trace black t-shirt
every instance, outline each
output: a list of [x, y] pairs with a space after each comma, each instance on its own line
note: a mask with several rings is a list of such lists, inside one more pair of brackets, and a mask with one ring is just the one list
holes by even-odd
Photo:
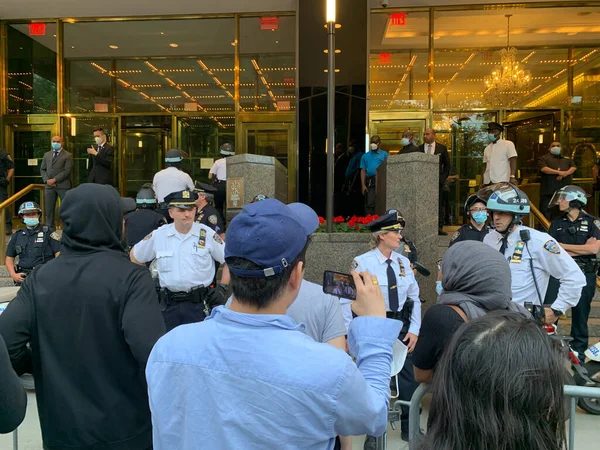
[[[545, 196], [551, 196], [557, 190], [572, 183], [572, 175], [557, 181], [557, 175], [553, 174], [545, 174], [540, 172], [541, 181], [540, 186], [540, 195]], [[557, 170], [566, 171], [575, 165], [570, 158], [555, 155], [548, 153], [538, 158], [538, 167], [540, 170], [545, 167]]]
[[459, 314], [452, 307], [445, 305], [433, 305], [426, 312], [422, 322], [418, 340], [412, 355], [414, 366], [422, 370], [433, 370], [441, 357], [444, 350], [449, 343], [453, 334], [461, 325], [465, 323]]

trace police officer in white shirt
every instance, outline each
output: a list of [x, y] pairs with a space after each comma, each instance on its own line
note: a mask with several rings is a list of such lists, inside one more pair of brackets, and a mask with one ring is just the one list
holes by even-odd
[[193, 191], [194, 183], [190, 176], [181, 169], [181, 165], [183, 160], [183, 155], [180, 149], [171, 149], [166, 154], [165, 158], [166, 168], [155, 174], [153, 181], [153, 188], [156, 194], [157, 200], [159, 203], [157, 211], [163, 214], [169, 223], [173, 222], [168, 211], [168, 206], [164, 200], [166, 196], [174, 192], [188, 189]]
[[487, 200], [487, 210], [491, 212], [494, 229], [485, 236], [483, 242], [500, 251], [506, 258], [510, 266], [512, 275], [512, 300], [524, 306], [526, 302], [541, 306], [545, 297], [550, 276], [557, 278], [560, 282], [560, 289], [556, 300], [543, 311], [546, 323], [553, 323], [561, 316], [578, 303], [582, 289], [586, 283], [586, 278], [573, 259], [550, 235], [522, 225], [521, 218], [530, 212], [529, 200], [526, 194], [509, 183], [501, 183], [479, 190], [478, 197]]
[[489, 122], [487, 131], [490, 144], [485, 148], [483, 159], [484, 166], [483, 173], [483, 185], [493, 184], [503, 182], [516, 182], [516, 167], [517, 153], [513, 142], [500, 138], [504, 128], [501, 124], [494, 122]]
[[[352, 264], [352, 269], [359, 272], [366, 271], [376, 276], [384, 297], [387, 309], [387, 317], [392, 319], [401, 320], [404, 324], [399, 337], [408, 347], [408, 354], [402, 370], [398, 375], [398, 390], [399, 398], [403, 400], [410, 400], [417, 386], [414, 376], [412, 358], [411, 354], [417, 341], [421, 323], [421, 304], [419, 296], [419, 287], [412, 270], [409, 259], [395, 251], [403, 245], [401, 233], [405, 226], [405, 220], [397, 210], [390, 210], [388, 214], [384, 215], [367, 225], [372, 233], [371, 250], [355, 258]], [[402, 407], [401, 428], [401, 436], [403, 440], [408, 441], [408, 407]], [[375, 449], [376, 444], [375, 437], [368, 436], [365, 442], [365, 450]]]
[[213, 184], [217, 189], [215, 196], [215, 207], [223, 218], [225, 218], [224, 211], [224, 207], [226, 196], [226, 157], [236, 155], [233, 146], [229, 143], [224, 143], [220, 148], [220, 154], [225, 156], [215, 161], [209, 172], [208, 178], [212, 180]]
[[205, 225], [194, 222], [196, 210], [196, 195], [193, 191], [185, 190], [170, 194], [165, 199], [169, 206], [169, 213], [174, 223], [160, 227], [134, 246], [130, 253], [130, 261], [142, 265], [157, 258], [162, 312], [168, 331], [181, 324], [198, 322], [203, 320], [209, 313], [211, 308], [219, 304], [225, 304], [229, 272], [225, 269], [219, 286], [211, 288], [215, 274], [215, 261], [224, 264], [224, 243], [217, 233]]

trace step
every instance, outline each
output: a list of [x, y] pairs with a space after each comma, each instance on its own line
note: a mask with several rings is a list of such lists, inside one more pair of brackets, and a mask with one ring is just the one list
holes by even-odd
[[[588, 321], [589, 334], [590, 338], [590, 343], [598, 342], [596, 337], [600, 337], [600, 318], [589, 318]], [[571, 327], [571, 318], [567, 318], [559, 320], [559, 334], [565, 335], [569, 335]]]

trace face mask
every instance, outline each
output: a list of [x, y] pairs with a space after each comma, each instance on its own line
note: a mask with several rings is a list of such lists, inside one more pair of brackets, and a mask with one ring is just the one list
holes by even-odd
[[404, 146], [406, 146], [410, 144], [410, 140], [407, 138], [402, 138], [401, 140], [401, 144]]
[[370, 144], [370, 148], [373, 152], [374, 151], [378, 150], [378, 145], [374, 143], [372, 143]]
[[442, 291], [443, 291], [442, 282], [443, 281], [436, 281], [436, 291], [438, 296], [441, 295]]
[[52, 145], [53, 150], [60, 150], [62, 146], [60, 143], [57, 143], [53, 142]]
[[482, 211], [478, 211], [472, 215], [473, 221], [474, 219], [477, 224], [482, 224], [486, 221], [488, 216], [487, 212]]
[[94, 137], [94, 139], [97, 145], [101, 145], [103, 141], [101, 137]]
[[550, 151], [552, 155], [557, 155], [557, 156], [561, 154], [561, 148], [559, 147], [552, 147]]
[[489, 135], [488, 133], [488, 140], [491, 142], [495, 142], [497, 139], [496, 135], [490, 133]]
[[24, 218], [24, 224], [29, 227], [34, 227], [38, 225], [39, 223], [39, 218]]

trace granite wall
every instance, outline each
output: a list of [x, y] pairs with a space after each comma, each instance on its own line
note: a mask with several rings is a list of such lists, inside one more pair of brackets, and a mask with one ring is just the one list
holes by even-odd
[[415, 153], [393, 155], [388, 158], [387, 165], [386, 209], [398, 209], [406, 220], [405, 236], [414, 242], [418, 255], [418, 261], [432, 272], [432, 276], [426, 277], [417, 274], [422, 299], [426, 300], [423, 311], [436, 302], [437, 296], [435, 289], [435, 284], [437, 271], [436, 264], [438, 253], [438, 206], [439, 172], [439, 156]]
[[[244, 182], [243, 197], [239, 208], [229, 208], [226, 215], [228, 223], [238, 213], [244, 205], [250, 203], [255, 196], [259, 194], [263, 194], [281, 201], [287, 203], [287, 169], [278, 161], [274, 157], [249, 154], [241, 154], [227, 158], [227, 179], [239, 178], [243, 178]], [[228, 190], [227, 197], [228, 199], [230, 194]]]

